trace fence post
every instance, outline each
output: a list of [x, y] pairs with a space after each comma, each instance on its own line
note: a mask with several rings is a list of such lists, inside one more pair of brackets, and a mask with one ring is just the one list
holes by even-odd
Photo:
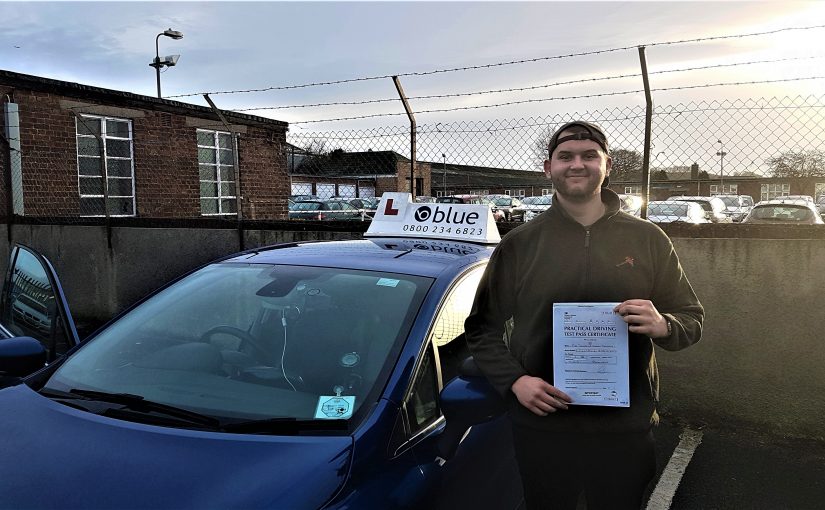
[[645, 126], [645, 135], [642, 174], [642, 195], [643, 201], [640, 214], [642, 218], [647, 218], [647, 205], [649, 201], [649, 191], [650, 177], [649, 173], [652, 120], [652, 115], [653, 105], [649, 83], [645, 53], [645, 46], [639, 46], [638, 49], [645, 92], [646, 103]]
[[411, 162], [410, 175], [410, 191], [413, 199], [415, 199], [415, 175], [416, 153], [416, 135], [417, 133], [415, 117], [410, 107], [399, 80], [397, 76], [391, 76], [395, 85], [403, 104], [410, 121], [411, 128], [410, 137], [410, 158]]
[[222, 111], [219, 110], [211, 99], [208, 94], [203, 94], [203, 96], [231, 136], [233, 144], [233, 166], [235, 182], [237, 218], [237, 225], [239, 248], [241, 252], [245, 249], [245, 245], [242, 220], [243, 216], [242, 210], [239, 161], [238, 150], [238, 142], [237, 133], [231, 127]]
[[3, 154], [1, 161], [6, 163], [0, 165], [5, 170], [3, 178], [6, 189], [6, 211], [7, 235], [9, 246], [11, 246], [13, 238], [12, 233], [12, 228], [14, 221], [14, 213], [12, 201], [13, 197], [12, 190], [11, 165], [11, 147], [9, 142], [3, 133], [0, 133], [0, 150]]
[[107, 236], [107, 245], [109, 250], [112, 250], [112, 232], [111, 221], [108, 206], [108, 173], [104, 141], [100, 135], [96, 133], [93, 129], [89, 129], [89, 126], [83, 118], [75, 111], [71, 111], [72, 115], [81, 123], [86, 126], [88, 131], [94, 136], [98, 143], [100, 162], [101, 160], [101, 169], [103, 181], [103, 205], [105, 220], [105, 225]]

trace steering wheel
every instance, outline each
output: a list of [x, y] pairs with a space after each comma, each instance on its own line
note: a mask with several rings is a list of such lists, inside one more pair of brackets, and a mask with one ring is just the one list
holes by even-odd
[[259, 355], [264, 359], [266, 359], [268, 355], [267, 350], [260, 344], [259, 344], [257, 339], [244, 330], [232, 326], [224, 325], [219, 325], [207, 330], [201, 337], [200, 341], [207, 343], [211, 343], [210, 341], [213, 336], [219, 334], [225, 334], [236, 337], [241, 340], [241, 345], [246, 343], [256, 350]]

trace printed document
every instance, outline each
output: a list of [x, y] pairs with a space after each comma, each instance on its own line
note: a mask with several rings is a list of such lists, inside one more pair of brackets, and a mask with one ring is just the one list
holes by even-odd
[[553, 359], [554, 385], [569, 395], [573, 404], [618, 407], [630, 407], [629, 385], [628, 338], [627, 323], [612, 309], [619, 303], [556, 303], [553, 308]]

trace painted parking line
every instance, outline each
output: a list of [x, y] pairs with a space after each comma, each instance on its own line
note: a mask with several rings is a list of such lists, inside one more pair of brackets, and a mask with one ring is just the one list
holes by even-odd
[[680, 435], [680, 441], [672, 455], [648, 501], [647, 510], [668, 510], [684, 473], [702, 439], [702, 431], [685, 428]]

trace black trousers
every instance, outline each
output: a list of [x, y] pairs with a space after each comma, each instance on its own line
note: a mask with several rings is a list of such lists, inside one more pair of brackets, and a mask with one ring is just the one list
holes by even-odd
[[513, 432], [515, 453], [522, 480], [527, 510], [575, 510], [580, 494], [584, 491], [588, 510], [638, 510], [641, 506], [646, 489], [655, 474], [656, 462], [653, 436], [652, 432], [620, 434], [592, 434], [576, 433], [560, 434], [513, 424]]

